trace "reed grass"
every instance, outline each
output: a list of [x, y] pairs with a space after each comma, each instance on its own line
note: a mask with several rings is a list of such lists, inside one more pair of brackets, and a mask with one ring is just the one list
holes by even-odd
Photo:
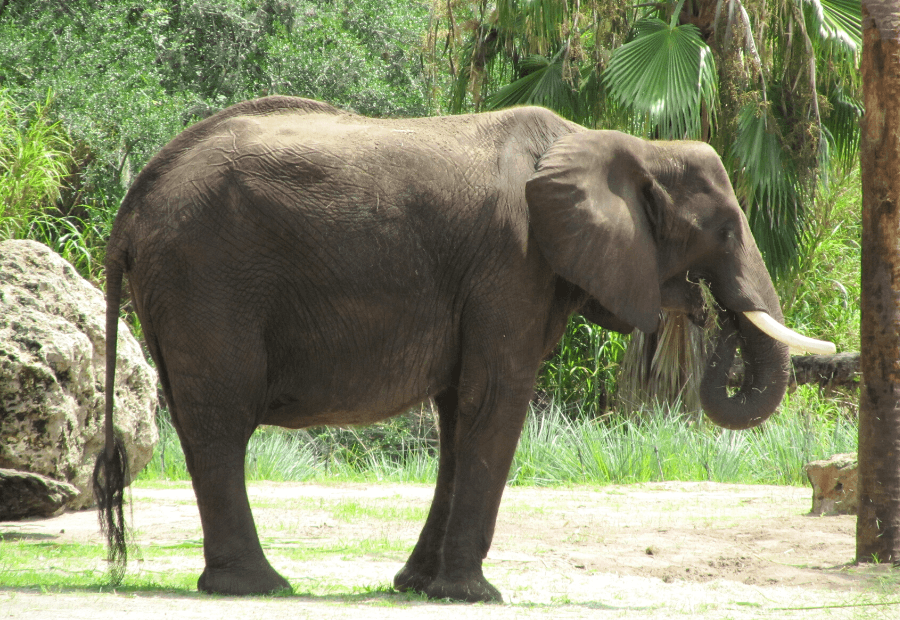
[[36, 102], [24, 107], [17, 106], [7, 91], [0, 89], [0, 239], [13, 238], [22, 238], [22, 232], [28, 229], [30, 219], [44, 209], [54, 206], [60, 195], [64, 180], [69, 173], [74, 161], [71, 153], [73, 148], [63, 127], [58, 121], [53, 121], [49, 115], [52, 99], [48, 91], [44, 102]]

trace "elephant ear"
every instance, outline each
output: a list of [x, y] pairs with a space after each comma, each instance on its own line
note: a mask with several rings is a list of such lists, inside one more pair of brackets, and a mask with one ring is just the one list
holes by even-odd
[[656, 182], [644, 163], [652, 146], [643, 140], [614, 131], [588, 131], [561, 137], [549, 148], [538, 162], [535, 174], [526, 182], [526, 195], [533, 235], [543, 253], [556, 273], [584, 289], [615, 316], [646, 333], [657, 331], [661, 303], [656, 235], [662, 211], [657, 203], [668, 196]]

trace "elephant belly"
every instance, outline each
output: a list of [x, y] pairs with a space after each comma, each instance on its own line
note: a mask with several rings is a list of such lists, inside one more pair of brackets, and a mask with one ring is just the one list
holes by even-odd
[[370, 341], [369, 346], [346, 348], [335, 342], [330, 352], [289, 364], [292, 370], [270, 386], [270, 398], [262, 423], [294, 428], [301, 428], [323, 425], [349, 425], [370, 424], [402, 413], [430, 398], [450, 384], [456, 360], [452, 347], [433, 344], [443, 340], [430, 331], [418, 335], [429, 335], [430, 347], [412, 334], [392, 334], [393, 338], [378, 340], [392, 343], [392, 346], [379, 346]]
[[378, 403], [375, 407], [364, 407], [362, 402], [358, 408], [325, 410], [312, 411], [307, 404], [300, 402], [287, 402], [279, 401], [270, 406], [263, 421], [264, 424], [280, 426], [295, 429], [327, 425], [368, 425], [405, 412], [424, 401], [429, 395], [423, 398], [417, 398], [399, 405], [395, 404]]

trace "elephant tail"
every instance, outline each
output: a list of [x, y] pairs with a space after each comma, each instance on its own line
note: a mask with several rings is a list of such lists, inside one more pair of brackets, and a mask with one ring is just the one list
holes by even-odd
[[126, 528], [123, 512], [124, 489], [128, 478], [128, 459], [123, 441], [115, 432], [113, 419], [118, 322], [123, 276], [123, 268], [115, 261], [110, 259], [107, 263], [106, 342], [105, 425], [105, 447], [97, 459], [93, 475], [93, 492], [98, 508], [101, 531], [107, 540], [109, 573], [111, 585], [118, 585], [123, 578], [127, 562]]

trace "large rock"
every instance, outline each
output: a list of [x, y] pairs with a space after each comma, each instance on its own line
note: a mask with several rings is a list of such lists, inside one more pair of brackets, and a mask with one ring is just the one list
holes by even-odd
[[834, 454], [830, 459], [810, 462], [804, 468], [813, 489], [813, 502], [811, 514], [824, 515], [849, 514], [854, 515], [858, 513], [859, 500], [858, 495], [858, 486], [857, 455], [853, 453]]
[[[30, 241], [11, 240], [0, 243], [0, 467], [40, 474], [59, 481], [68, 482], [78, 489], [78, 495], [65, 503], [67, 508], [76, 509], [92, 505], [91, 478], [95, 460], [104, 443], [105, 303], [103, 294], [80, 276], [70, 264], [43, 245]], [[132, 477], [149, 462], [158, 436], [154, 418], [157, 398], [155, 373], [143, 358], [140, 347], [123, 322], [119, 324], [115, 422], [127, 446]], [[0, 519], [6, 518], [0, 505]]]

